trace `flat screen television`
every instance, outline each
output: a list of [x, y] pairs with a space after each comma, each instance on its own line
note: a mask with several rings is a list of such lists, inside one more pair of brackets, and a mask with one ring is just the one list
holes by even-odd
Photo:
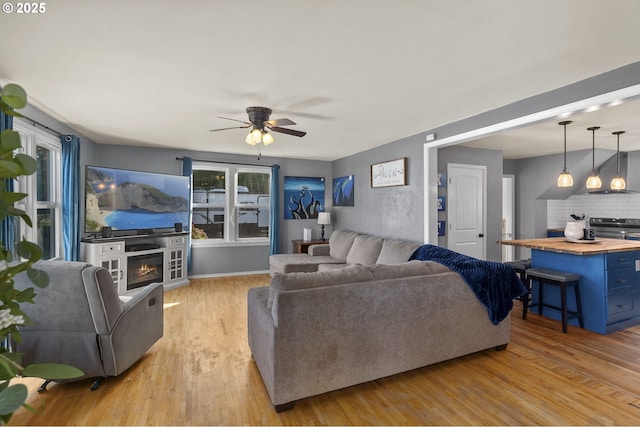
[[190, 177], [94, 166], [85, 166], [85, 232], [89, 233], [101, 231], [103, 227], [110, 227], [114, 230], [144, 230], [173, 228], [177, 222], [188, 228], [189, 216]]

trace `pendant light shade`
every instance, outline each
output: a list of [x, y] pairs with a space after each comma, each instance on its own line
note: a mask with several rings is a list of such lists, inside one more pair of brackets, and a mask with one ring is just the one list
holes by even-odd
[[602, 188], [602, 183], [600, 178], [598, 174], [595, 169], [595, 131], [601, 128], [598, 126], [593, 126], [595, 127], [590, 127], [586, 130], [592, 131], [592, 173], [588, 178], [586, 184], [586, 188], [589, 190], [596, 190]]
[[566, 155], [567, 151], [566, 144], [566, 126], [573, 121], [563, 121], [558, 123], [564, 127], [564, 166], [562, 171], [558, 178], [557, 183], [558, 187], [571, 187], [573, 184], [573, 179], [571, 175], [566, 168]]
[[617, 136], [617, 171], [616, 175], [612, 180], [610, 185], [612, 190], [617, 191], [621, 191], [626, 189], [626, 183], [624, 179], [621, 174], [620, 167], [620, 151], [619, 140], [621, 134], [625, 133], [625, 131], [617, 131], [611, 133]]

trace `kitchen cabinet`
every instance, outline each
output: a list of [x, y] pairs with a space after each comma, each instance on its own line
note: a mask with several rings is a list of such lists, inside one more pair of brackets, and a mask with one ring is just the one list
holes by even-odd
[[[598, 333], [606, 334], [631, 327], [640, 323], [640, 242], [616, 239], [598, 239], [592, 244], [583, 244], [567, 242], [562, 238], [499, 241], [499, 243], [531, 248], [532, 268], [547, 268], [581, 275], [580, 287], [585, 328]], [[545, 292], [545, 301], [559, 305], [560, 298], [559, 289], [547, 288]], [[545, 316], [560, 320], [560, 312], [555, 310], [545, 310]], [[568, 307], [575, 307], [575, 296], [570, 293], [568, 297]], [[533, 289], [533, 301], [537, 301], [537, 289]], [[577, 320], [573, 319], [570, 323], [577, 325]]]

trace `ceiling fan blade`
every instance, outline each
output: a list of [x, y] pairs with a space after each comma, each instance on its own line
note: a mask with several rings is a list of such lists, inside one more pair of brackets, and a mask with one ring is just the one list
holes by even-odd
[[210, 132], [220, 131], [232, 129], [238, 129], [242, 128], [245, 129], [251, 126], [251, 124], [246, 125], [248, 126], [241, 126], [229, 127], [225, 128], [211, 129]]
[[279, 118], [281, 119], [277, 119], [265, 121], [265, 124], [268, 124], [270, 127], [275, 126], [279, 126], [296, 125], [296, 123], [291, 120], [287, 118]]
[[248, 121], [241, 120], [230, 118], [219, 116], [218, 117], [218, 118], [228, 120], [239, 122], [246, 124], [247, 126], [251, 126], [251, 123], [247, 122]]
[[279, 127], [271, 126], [273, 127], [269, 127], [272, 131], [291, 135], [299, 137], [301, 137], [305, 136], [307, 132], [291, 129]]

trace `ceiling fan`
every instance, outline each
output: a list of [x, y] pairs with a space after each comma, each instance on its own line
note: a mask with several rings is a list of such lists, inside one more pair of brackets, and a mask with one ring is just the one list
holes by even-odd
[[249, 122], [225, 117], [218, 118], [239, 122], [244, 124], [244, 126], [239, 126], [216, 129], [210, 131], [218, 131], [242, 128], [252, 128], [245, 140], [246, 143], [252, 145], [260, 144], [269, 145], [275, 141], [273, 137], [267, 130], [300, 137], [306, 136], [306, 132], [282, 127], [297, 124], [290, 119], [284, 118], [271, 120], [269, 119], [272, 112], [270, 108], [265, 107], [251, 106], [246, 109], [248, 116]]

